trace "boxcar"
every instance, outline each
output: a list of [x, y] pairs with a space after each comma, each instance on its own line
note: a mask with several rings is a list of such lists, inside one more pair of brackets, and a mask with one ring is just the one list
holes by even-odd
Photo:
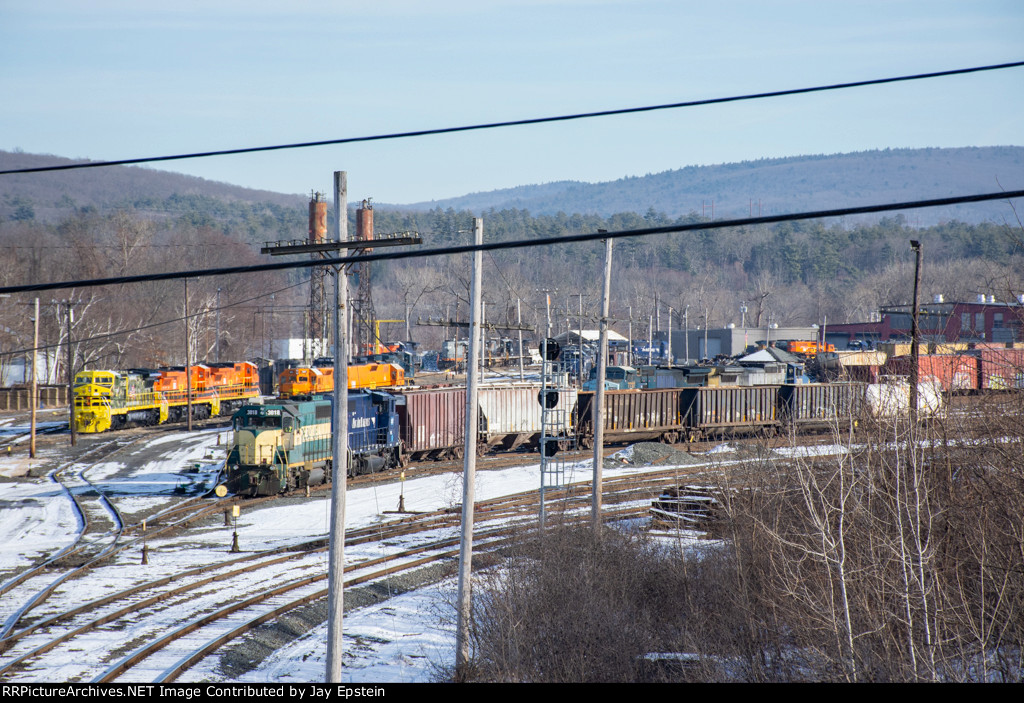
[[[918, 358], [918, 371], [920, 383], [934, 382], [945, 392], [960, 392], [978, 389], [978, 359], [974, 356], [955, 354], [921, 354]], [[913, 364], [913, 357], [908, 356], [890, 358], [883, 367], [883, 371], [886, 375], [905, 376], [909, 378]]]
[[984, 390], [1003, 390], [1024, 388], [1024, 350], [1020, 349], [996, 348], [979, 348], [977, 352], [978, 358], [978, 388]]

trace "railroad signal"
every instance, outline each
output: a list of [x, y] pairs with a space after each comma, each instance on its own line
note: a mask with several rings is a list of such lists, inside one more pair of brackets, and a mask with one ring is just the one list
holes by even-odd
[[547, 361], [556, 361], [560, 352], [560, 346], [553, 338], [547, 338], [541, 342], [540, 349], [541, 356]]
[[540, 444], [541, 455], [546, 458], [553, 457], [559, 450], [559, 438], [548, 438]]
[[538, 402], [543, 408], [552, 409], [557, 406], [559, 399], [558, 391], [553, 389], [543, 389], [538, 392]]

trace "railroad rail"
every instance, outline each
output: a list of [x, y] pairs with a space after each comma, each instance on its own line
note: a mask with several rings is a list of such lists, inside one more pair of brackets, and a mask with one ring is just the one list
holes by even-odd
[[[40, 620], [7, 639], [0, 675], [9, 680], [29, 675], [37, 665], [52, 673], [54, 666], [45, 664], [47, 654], [79, 642], [76, 647], [90, 651], [89, 636], [103, 626], [139, 629], [140, 612], [177, 602], [198, 600], [204, 589], [215, 586], [218, 593], [234, 592], [226, 602], [176, 625], [173, 630], [137, 636], [148, 641], [97, 673], [95, 664], [75, 676], [95, 677], [96, 681], [145, 679], [171, 682], [186, 668], [258, 624], [322, 596], [323, 590], [318, 584], [327, 577], [321, 553], [328, 547], [324, 537], [297, 544], [210, 564], [156, 579]], [[455, 556], [457, 538], [437, 534], [456, 527], [460, 512], [453, 507], [397, 518], [382, 524], [349, 530], [346, 543], [353, 548], [370, 543], [382, 544], [403, 535], [420, 534], [424, 542], [346, 566], [346, 585], [354, 585]], [[528, 491], [477, 503], [478, 541], [479, 549], [499, 548], [516, 522], [533, 519], [536, 514], [536, 491]], [[555, 494], [566, 515], [582, 514], [587, 505], [586, 481]], [[626, 501], [633, 485], [644, 483], [640, 477], [624, 477], [607, 481], [609, 504]], [[640, 504], [626, 509], [630, 515], [641, 515], [656, 487], [652, 484], [643, 499], [632, 496]], [[274, 588], [258, 586], [259, 595], [252, 595], [251, 577], [257, 571], [270, 572], [260, 583], [274, 583]], [[658, 486], [677, 477], [679, 471], [661, 471]], [[202, 645], [194, 644], [198, 632], [206, 632]], [[231, 587], [231, 583], [249, 582], [249, 587]], [[286, 567], [293, 575], [286, 579], [280, 575]], [[160, 627], [141, 625], [147, 631]]]

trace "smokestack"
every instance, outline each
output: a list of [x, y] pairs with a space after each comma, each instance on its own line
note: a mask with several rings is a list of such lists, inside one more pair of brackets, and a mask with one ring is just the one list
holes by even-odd
[[309, 205], [309, 244], [323, 243], [326, 238], [327, 228], [327, 213], [328, 205], [322, 193], [312, 193]]
[[[363, 199], [361, 208], [357, 209], [356, 228], [356, 239], [360, 241], [374, 240], [374, 229], [372, 204], [369, 199]], [[362, 249], [363, 252], [368, 253], [372, 252], [372, 248]]]

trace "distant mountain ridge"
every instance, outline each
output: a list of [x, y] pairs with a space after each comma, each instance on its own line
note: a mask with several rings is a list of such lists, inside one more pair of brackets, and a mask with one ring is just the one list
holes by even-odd
[[[709, 166], [697, 166], [597, 183], [563, 181], [469, 194], [454, 198], [391, 207], [402, 209], [450, 208], [481, 213], [489, 209], [526, 209], [533, 215], [565, 213], [609, 215], [627, 211], [643, 213], [651, 209], [674, 218], [694, 212], [718, 218], [803, 211], [932, 198], [1024, 188], [1024, 146], [891, 149], [841, 154], [786, 157]], [[1008, 214], [1004, 203], [984, 203], [908, 213], [908, 221], [924, 225], [955, 219], [973, 223], [995, 219], [1001, 221]]]
[[[306, 197], [252, 189], [173, 172], [134, 166], [117, 166], [100, 168], [7, 175], [0, 177], [0, 221], [10, 218], [12, 209], [20, 204], [30, 206], [37, 220], [52, 221], [62, 218], [74, 209], [91, 208], [101, 211], [120, 208], [130, 208], [145, 212], [148, 204], [183, 196], [196, 196], [215, 199], [230, 203], [269, 204], [284, 207], [305, 207]], [[0, 169], [4, 170], [64, 165], [86, 161], [55, 156], [0, 151]]]
[[[777, 214], [1024, 188], [1024, 146], [890, 149], [842, 154], [798, 156], [707, 166], [693, 166], [642, 176], [631, 176], [608, 182], [563, 181], [475, 193], [435, 201], [406, 204], [374, 203], [380, 209], [412, 211], [452, 208], [482, 214], [491, 209], [528, 210], [532, 215], [645, 213], [652, 211], [676, 217], [693, 213], [718, 219], [756, 214]], [[172, 172], [142, 167], [114, 167], [97, 169], [0, 176], [0, 221], [28, 218], [53, 222], [82, 207], [103, 211], [121, 207], [165, 217], [170, 205], [176, 212], [202, 200], [303, 211], [307, 199], [302, 195], [250, 189]], [[952, 220], [974, 223], [1007, 220], [1010, 214], [1004, 202], [993, 202], [905, 212], [910, 225], [926, 226]], [[72, 163], [72, 158], [0, 151], [0, 170]]]

